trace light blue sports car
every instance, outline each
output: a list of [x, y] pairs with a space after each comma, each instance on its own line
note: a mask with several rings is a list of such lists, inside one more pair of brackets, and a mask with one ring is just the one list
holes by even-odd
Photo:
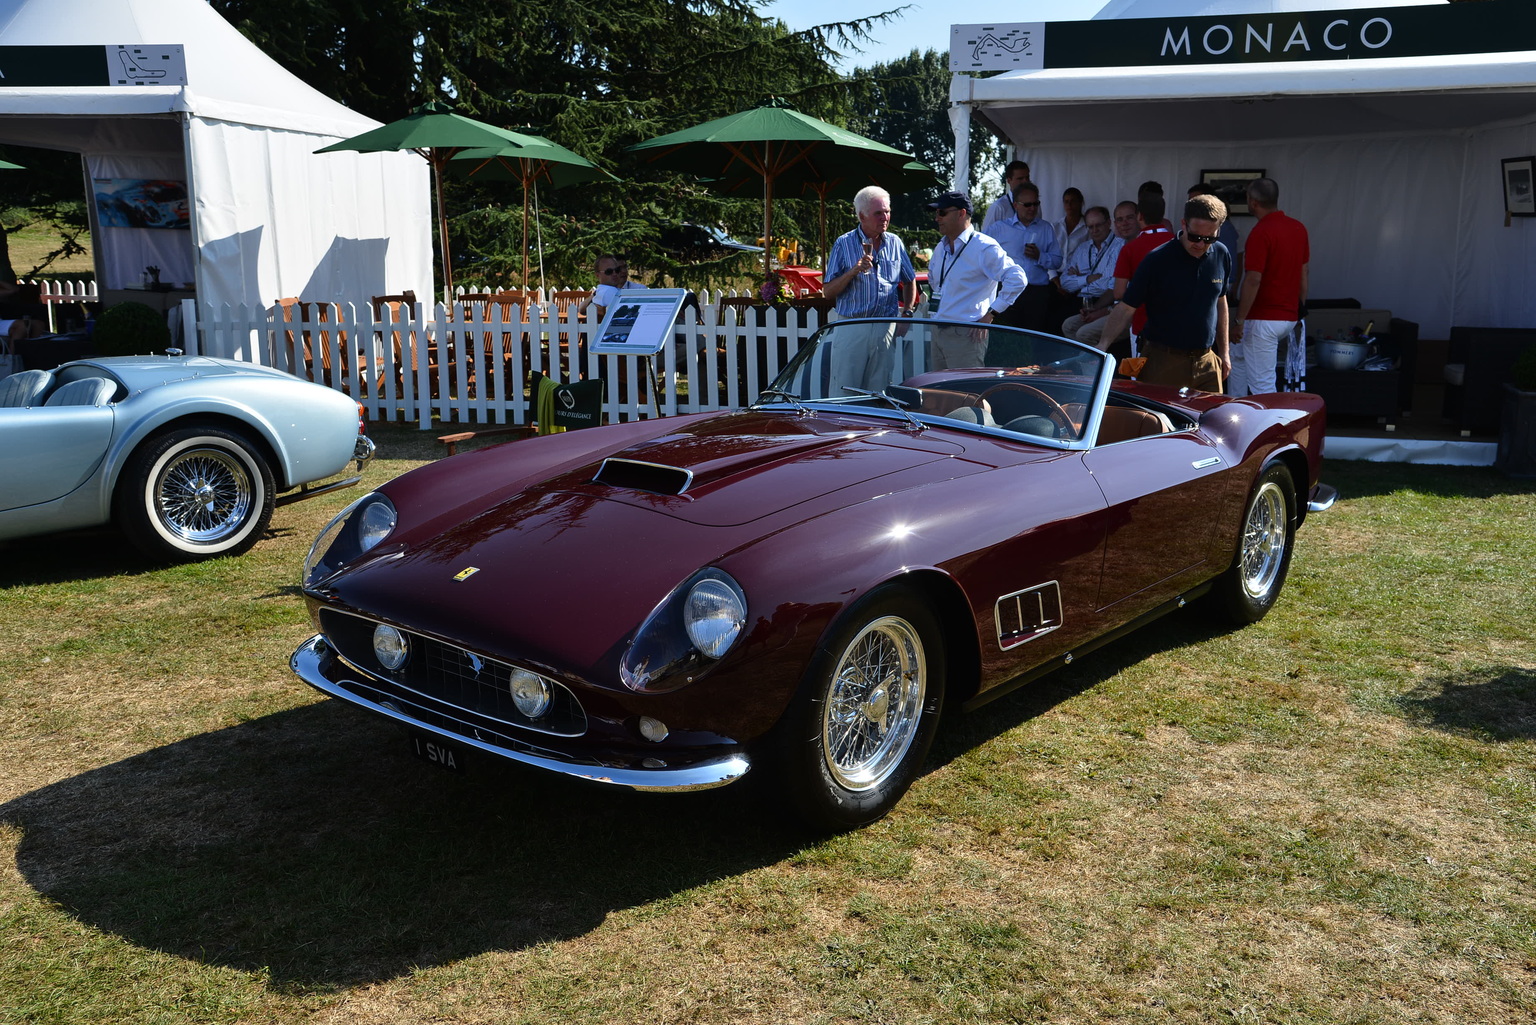
[[171, 355], [88, 359], [47, 370], [27, 370], [0, 380], [0, 540], [115, 522], [135, 545], [152, 558], [188, 561], [245, 552], [264, 534], [275, 506], [357, 484], [359, 476], [323, 483], [356, 461], [358, 472], [373, 453], [373, 443], [364, 435], [361, 408], [348, 396], [270, 368], [208, 357]]

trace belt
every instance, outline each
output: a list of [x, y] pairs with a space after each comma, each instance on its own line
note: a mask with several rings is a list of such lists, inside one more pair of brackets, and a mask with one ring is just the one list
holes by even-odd
[[1192, 359], [1197, 359], [1211, 351], [1211, 346], [1195, 349], [1173, 347], [1145, 339], [1138, 339], [1138, 344], [1150, 348], [1156, 348], [1183, 358]]

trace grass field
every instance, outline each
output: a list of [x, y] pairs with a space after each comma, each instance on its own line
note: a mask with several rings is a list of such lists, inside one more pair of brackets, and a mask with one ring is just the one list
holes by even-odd
[[[731, 788], [688, 797], [611, 794], [496, 765], [453, 776], [414, 760], [393, 728], [316, 696], [287, 671], [287, 655], [310, 631], [295, 584], [306, 546], [348, 494], [279, 509], [271, 536], [244, 558], [174, 569], [146, 567], [110, 530], [0, 544], [0, 743], [0, 1023], [973, 1023], [1024, 1022], [1507, 1023], [1536, 1020], [1536, 713], [1535, 486], [1476, 469], [1328, 463], [1342, 501], [1305, 525], [1285, 596], [1264, 622], [1229, 633], [1186, 609], [974, 714], [949, 719], [924, 775], [889, 819], [835, 840], [807, 840]], [[387, 428], [379, 481], [434, 453], [419, 433]]]
[[[29, 271], [60, 245], [60, 238], [51, 226], [44, 224], [32, 224], [22, 229], [8, 233], [8, 244], [12, 266], [19, 276], [26, 277]], [[88, 251], [85, 255], [78, 255], [56, 261], [45, 268], [42, 275], [52, 278], [88, 278], [94, 275], [94, 260]], [[89, 251], [91, 245], [88, 235], [80, 239]]]

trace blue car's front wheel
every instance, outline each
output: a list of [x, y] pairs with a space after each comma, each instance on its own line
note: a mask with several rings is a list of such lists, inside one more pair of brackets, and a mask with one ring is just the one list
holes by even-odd
[[175, 429], [150, 438], [130, 457], [115, 492], [118, 524], [139, 549], [152, 557], [185, 561], [244, 553], [263, 535], [274, 508], [274, 484], [270, 468], [251, 442], [230, 431], [209, 425]]

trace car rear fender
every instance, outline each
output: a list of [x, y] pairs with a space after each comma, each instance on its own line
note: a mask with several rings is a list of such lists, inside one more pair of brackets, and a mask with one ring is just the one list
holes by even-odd
[[[115, 440], [109, 456], [106, 502], [117, 485], [118, 476], [134, 451], [147, 439], [168, 430], [199, 423], [233, 430], [252, 441], [270, 465], [278, 491], [330, 476], [346, 466], [356, 439], [356, 406], [348, 400], [334, 409], [307, 407], [284, 419], [290, 423], [305, 423], [304, 429], [290, 428], [291, 442], [276, 428], [272, 416], [247, 403], [205, 394], [160, 405], [153, 412], [133, 420], [130, 427]], [[314, 443], [321, 438], [338, 438], [336, 448]]]

